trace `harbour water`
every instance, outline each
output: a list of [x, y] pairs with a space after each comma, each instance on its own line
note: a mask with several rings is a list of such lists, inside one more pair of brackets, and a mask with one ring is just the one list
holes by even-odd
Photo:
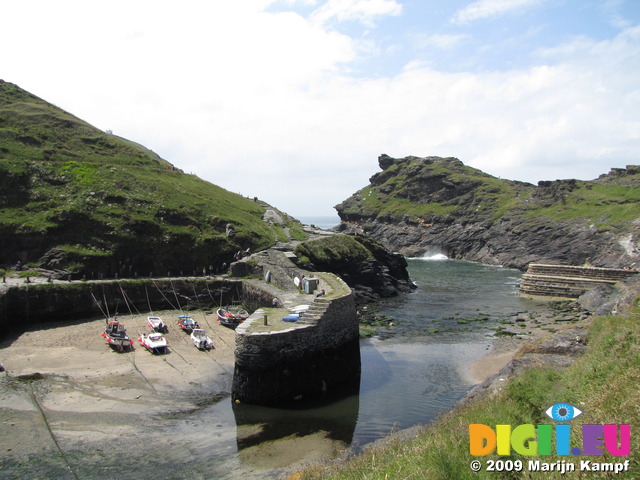
[[387, 300], [377, 310], [381, 325], [377, 333], [361, 342], [362, 375], [358, 394], [312, 408], [291, 410], [232, 404], [230, 397], [216, 398], [194, 410], [137, 417], [123, 417], [117, 420], [135, 425], [136, 435], [115, 437], [106, 444], [84, 440], [78, 450], [68, 451], [66, 459], [76, 468], [73, 474], [61, 463], [59, 453], [39, 456], [36, 463], [5, 465], [0, 470], [10, 478], [24, 478], [25, 472], [41, 478], [107, 478], [244, 479], [277, 478], [308, 462], [332, 460], [398, 430], [432, 421], [437, 414], [451, 409], [473, 385], [468, 366], [487, 352], [497, 326], [521, 312], [544, 308], [541, 304], [519, 297], [517, 293], [520, 271], [448, 259], [435, 251], [426, 257], [408, 260], [411, 278], [419, 286], [415, 292]]
[[395, 431], [430, 422], [440, 413], [450, 410], [475, 383], [468, 373], [470, 364], [486, 354], [497, 326], [521, 312], [545, 307], [541, 304], [517, 296], [517, 286], [521, 275], [519, 271], [474, 263], [448, 260], [442, 254], [433, 254], [425, 258], [409, 259], [410, 275], [419, 288], [413, 293], [385, 301], [377, 312], [387, 323], [377, 334], [361, 342], [362, 374], [359, 394], [314, 408], [294, 410], [232, 405], [228, 398], [198, 413], [202, 424], [227, 422], [235, 427], [236, 439], [220, 437], [221, 444], [203, 434], [201, 440], [211, 443], [206, 452], [225, 451], [227, 456], [220, 458], [227, 478], [275, 477], [292, 464], [339, 456], [347, 451], [357, 451], [363, 446]]

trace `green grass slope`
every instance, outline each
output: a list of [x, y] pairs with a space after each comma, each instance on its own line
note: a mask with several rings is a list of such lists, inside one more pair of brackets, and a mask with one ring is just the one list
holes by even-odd
[[383, 171], [372, 176], [369, 184], [336, 207], [342, 219], [348, 221], [358, 221], [374, 219], [391, 220], [407, 217], [416, 222], [430, 223], [460, 219], [464, 222], [496, 221], [508, 217], [531, 221], [542, 218], [552, 221], [573, 222], [584, 225], [594, 224], [598, 228], [624, 231], [630, 227], [630, 222], [640, 218], [640, 167], [635, 166], [624, 169], [615, 169], [609, 174], [592, 181], [564, 180], [541, 182], [537, 185], [497, 178], [464, 164], [459, 159], [434, 157], [408, 157], [396, 160], [383, 154], [379, 160]]
[[264, 249], [287, 237], [285, 229], [295, 237], [304, 238], [302, 227], [283, 213], [284, 224], [263, 222], [263, 216], [267, 205], [235, 194], [192, 175], [186, 174], [141, 145], [101, 131], [10, 83], [0, 80], [0, 264], [9, 265], [17, 261], [67, 269], [87, 274], [99, 272], [106, 275], [141, 273], [191, 272], [228, 262], [236, 251]]

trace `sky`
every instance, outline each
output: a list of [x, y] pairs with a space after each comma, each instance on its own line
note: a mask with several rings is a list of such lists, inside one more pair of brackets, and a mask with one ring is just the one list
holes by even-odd
[[246, 197], [257, 197], [294, 216], [336, 215], [333, 207], [369, 183], [369, 177], [379, 171], [377, 156], [451, 156], [497, 177], [530, 182], [568, 178], [591, 180], [615, 167], [640, 163], [640, 0], [180, 0], [135, 0], [100, 2], [81, 0], [25, 0], [3, 3], [0, 36], [0, 79], [13, 83], [100, 128], [142, 144], [185, 171]]

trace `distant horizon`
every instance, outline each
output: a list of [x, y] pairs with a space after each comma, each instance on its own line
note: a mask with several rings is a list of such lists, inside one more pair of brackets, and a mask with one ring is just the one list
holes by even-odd
[[326, 229], [334, 227], [340, 224], [340, 218], [337, 214], [329, 216], [330, 215], [291, 215], [303, 224], [308, 225], [315, 225], [316, 227]]

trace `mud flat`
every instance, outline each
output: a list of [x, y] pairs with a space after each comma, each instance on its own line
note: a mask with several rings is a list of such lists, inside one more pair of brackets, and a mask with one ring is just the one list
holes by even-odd
[[531, 345], [540, 343], [545, 339], [561, 338], [563, 331], [572, 331], [577, 327], [582, 328], [590, 322], [588, 313], [584, 310], [577, 307], [575, 303], [564, 301], [565, 307], [558, 309], [549, 308], [545, 311], [538, 311], [534, 316], [529, 312], [524, 312], [505, 330], [509, 335], [497, 335], [491, 339], [491, 343], [487, 348], [487, 354], [469, 365], [469, 373], [471, 381], [477, 384], [481, 384], [491, 377], [497, 374], [515, 358], [527, 351]]
[[[174, 419], [211, 404], [230, 394], [233, 371], [235, 332], [220, 325], [214, 316], [198, 312], [192, 314], [213, 340], [215, 348], [210, 351], [201, 351], [195, 348], [188, 335], [177, 327], [177, 311], [154, 312], [163, 318], [169, 327], [169, 353], [160, 355], [150, 353], [136, 342], [140, 333], [150, 331], [144, 315], [120, 315], [130, 337], [135, 340], [135, 350], [122, 354], [109, 347], [100, 334], [104, 329], [104, 318], [70, 323], [50, 323], [4, 339], [0, 344], [0, 359], [6, 370], [0, 377], [0, 474], [3, 478], [99, 478], [146, 478], [144, 472], [136, 471], [127, 464], [127, 457], [149, 455], [149, 463], [158, 462], [166, 466], [172, 462], [184, 460], [184, 452], [176, 457], [173, 443], [181, 441], [179, 435], [167, 439], [162, 430]], [[198, 448], [188, 444], [186, 451]]]

